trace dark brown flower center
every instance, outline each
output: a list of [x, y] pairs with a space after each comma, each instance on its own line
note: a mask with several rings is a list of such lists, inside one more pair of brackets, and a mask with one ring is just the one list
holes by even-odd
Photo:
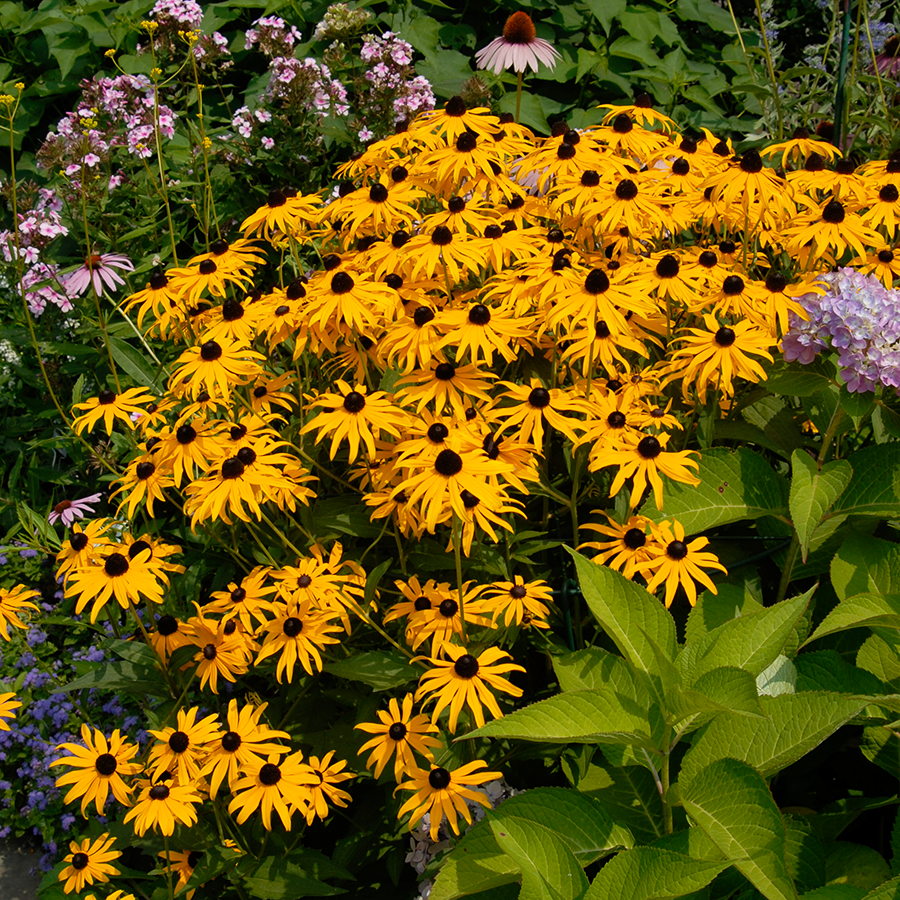
[[162, 801], [167, 799], [170, 794], [170, 788], [165, 784], [156, 784], [151, 787], [148, 795], [151, 800]]
[[184, 753], [188, 748], [190, 744], [190, 740], [188, 734], [182, 731], [176, 731], [169, 737], [168, 744], [171, 750], [175, 753]]
[[79, 532], [72, 535], [69, 541], [71, 548], [77, 552], [79, 552], [87, 546], [88, 538], [84, 532]]
[[259, 781], [266, 786], [272, 786], [278, 783], [282, 777], [280, 769], [277, 765], [270, 763], [266, 763], [261, 768], [259, 772]]
[[391, 740], [396, 741], [400, 741], [404, 739], [407, 733], [407, 726], [401, 722], [393, 722], [388, 730], [388, 734]]
[[98, 403], [101, 405], [108, 405], [114, 403], [116, 400], [116, 393], [109, 390], [102, 390], [98, 396]]
[[648, 460], [656, 458], [662, 452], [662, 448], [658, 439], [653, 436], [647, 436], [642, 438], [637, 447], [639, 455], [643, 458]]
[[221, 738], [221, 747], [227, 752], [232, 753], [237, 751], [241, 745], [242, 739], [238, 733], [233, 731], [229, 731]]
[[822, 214], [823, 221], [833, 224], [838, 224], [844, 221], [845, 216], [845, 212], [843, 204], [836, 200], [831, 200], [825, 207]]
[[462, 678], [470, 679], [479, 673], [479, 664], [477, 659], [473, 656], [469, 654], [464, 654], [457, 659], [454, 664], [454, 670]]
[[435, 768], [429, 773], [428, 780], [430, 786], [436, 790], [442, 790], [449, 786], [451, 782], [451, 775], [445, 768]]
[[509, 592], [510, 596], [516, 599], [522, 599], [526, 597], [527, 591], [524, 585], [519, 585], [517, 584], [512, 587]]
[[734, 275], [730, 275], [725, 278], [723, 282], [723, 293], [730, 296], [739, 295], [744, 289], [744, 281], [740, 276]]
[[508, 17], [504, 26], [502, 34], [505, 41], [510, 44], [532, 44], [536, 38], [536, 29], [530, 16], [526, 12], [517, 11]]
[[443, 443], [449, 435], [449, 429], [442, 423], [436, 422], [428, 427], [426, 434], [428, 439], [434, 443]]
[[549, 391], [542, 387], [538, 387], [531, 390], [528, 397], [528, 402], [532, 407], [540, 409], [546, 408], [550, 403], [551, 400]]
[[676, 540], [669, 543], [666, 550], [666, 555], [671, 559], [676, 561], [684, 559], [688, 554], [688, 549], [686, 545], [683, 541]]
[[211, 643], [209, 643], [203, 647], [202, 653], [205, 660], [210, 661], [214, 660], [217, 655], [217, 649], [215, 645]]
[[446, 618], [452, 618], [457, 614], [459, 607], [457, 602], [451, 598], [447, 598], [441, 602], [438, 609], [440, 614], [441, 615]]
[[105, 559], [104, 568], [105, 573], [110, 577], [117, 577], [125, 574], [129, 569], [129, 562], [126, 556], [120, 553], [114, 553]]
[[156, 466], [152, 462], [144, 461], [145, 462], [138, 463], [135, 469], [136, 477], [140, 480], [146, 480], [154, 474]]
[[631, 550], [635, 550], [639, 549], [645, 545], [647, 539], [645, 533], [638, 528], [630, 528], [625, 534], [622, 539], [625, 546]]
[[773, 271], [768, 274], [765, 281], [765, 285], [768, 290], [773, 293], [778, 293], [784, 290], [787, 284], [787, 279], [782, 273]]
[[200, 262], [198, 270], [201, 275], [211, 275], [217, 271], [217, 265], [212, 259], [208, 259]]
[[360, 413], [366, 405], [366, 399], [364, 395], [356, 391], [351, 391], [344, 397], [343, 406], [346, 411], [352, 414]]
[[452, 233], [448, 227], [441, 225], [435, 228], [431, 238], [431, 243], [438, 246], [446, 246], [452, 243], [453, 237]]
[[231, 457], [223, 462], [221, 469], [221, 477], [226, 480], [233, 480], [239, 478], [244, 474], [245, 468], [244, 464], [236, 457]]
[[117, 760], [111, 753], [105, 753], [98, 756], [95, 762], [95, 769], [101, 776], [108, 777], [112, 776], [117, 771]]
[[200, 355], [203, 360], [207, 362], [211, 362], [219, 359], [223, 353], [221, 346], [215, 341], [207, 341], [200, 347]]
[[162, 615], [157, 623], [157, 632], [164, 637], [170, 636], [178, 631], [178, 622], [172, 615]]
[[347, 272], [338, 272], [332, 277], [331, 284], [331, 289], [333, 293], [341, 295], [348, 293], [353, 289], [354, 285], [353, 279]]
[[736, 336], [734, 330], [728, 327], [721, 327], [716, 333], [714, 339], [717, 344], [722, 347], [726, 347], [730, 346], [735, 342]]
[[748, 174], [754, 174], [760, 172], [763, 167], [762, 159], [757, 150], [750, 150], [743, 154], [740, 160], [740, 167], [742, 171]]
[[443, 450], [437, 455], [434, 465], [435, 470], [441, 475], [448, 478], [457, 474], [462, 470], [463, 466], [462, 458], [454, 451], [448, 448]]
[[375, 203], [384, 203], [388, 198], [389, 194], [387, 188], [379, 183], [374, 185], [370, 188], [369, 195], [370, 200]]
[[292, 638], [297, 636], [301, 633], [303, 626], [302, 621], [296, 617], [288, 617], [283, 624], [283, 633], [287, 636]]
[[450, 363], [440, 363], [435, 367], [434, 374], [436, 379], [443, 381], [449, 381], [454, 378], [456, 369], [454, 365]]
[[680, 270], [680, 266], [678, 258], [671, 254], [667, 254], [660, 259], [656, 266], [656, 273], [661, 278], [673, 278], [677, 276]]
[[599, 269], [593, 269], [587, 276], [585, 280], [584, 287], [585, 292], [594, 295], [598, 295], [606, 292], [610, 285], [609, 279], [605, 272]]
[[87, 854], [83, 852], [78, 852], [73, 855], [71, 862], [72, 867], [76, 870], [83, 870], [88, 866], [89, 858]]
[[469, 309], [468, 318], [471, 323], [478, 326], [484, 326], [488, 324], [491, 318], [491, 312], [489, 308], [482, 304], [476, 304]]

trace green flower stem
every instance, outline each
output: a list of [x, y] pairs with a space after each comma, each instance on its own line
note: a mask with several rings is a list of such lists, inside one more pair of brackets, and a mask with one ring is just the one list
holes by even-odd
[[524, 70], [517, 73], [516, 104], [515, 121], [518, 123], [520, 119], [520, 113]]
[[[352, 610], [359, 618], [386, 640], [400, 652], [412, 661], [414, 658], [413, 654], [394, 639], [380, 626], [373, 620], [358, 602], [349, 597], [345, 598], [348, 608]], [[418, 663], [426, 668], [428, 666], [423, 663]]]
[[462, 578], [462, 561], [461, 556], [462, 550], [461, 546], [462, 542], [462, 523], [455, 511], [453, 514], [453, 536], [454, 552], [459, 608], [461, 624], [461, 636], [464, 646], [468, 643], [465, 613], [464, 592]]
[[761, 33], [769, 77], [771, 84], [778, 125], [777, 136], [778, 141], [783, 140], [784, 132], [784, 122], [780, 96], [778, 90], [778, 84], [774, 68], [770, 46], [766, 33], [765, 23], [761, 9], [760, 0], [755, 0], [755, 7]]
[[163, 833], [165, 856], [166, 854], [166, 875], [168, 894], [169, 900], [174, 900], [174, 888], [172, 874], [173, 874], [169, 847], [169, 836]]
[[843, 9], [842, 39], [835, 99], [834, 114], [834, 125], [833, 144], [840, 149], [843, 139], [844, 108], [846, 103], [846, 81], [849, 53], [851, 18], [851, 5], [850, 0], [844, 0]]

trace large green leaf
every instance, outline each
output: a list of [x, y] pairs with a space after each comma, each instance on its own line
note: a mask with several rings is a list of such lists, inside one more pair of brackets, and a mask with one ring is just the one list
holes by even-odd
[[747, 614], [761, 611], [764, 607], [744, 586], [727, 583], [718, 586], [718, 595], [705, 590], [698, 596], [697, 603], [689, 612], [685, 635], [687, 643], [693, 643], [713, 630], [731, 620]]
[[802, 757], [867, 706], [869, 701], [827, 692], [809, 692], [760, 698], [760, 706], [768, 718], [757, 719], [725, 714], [718, 715], [696, 740], [684, 758], [679, 781], [689, 784], [700, 771], [716, 760], [732, 757], [746, 761], [765, 776], [769, 777]]
[[825, 882], [825, 851], [822, 843], [814, 833], [809, 822], [801, 818], [789, 818], [785, 818], [786, 837], [785, 852], [788, 869], [797, 888], [800, 892], [824, 886]]
[[410, 666], [407, 658], [399, 653], [384, 651], [369, 651], [356, 654], [348, 659], [325, 663], [325, 671], [338, 677], [350, 680], [363, 682], [377, 691], [389, 690], [408, 683], [416, 679], [421, 671]]
[[676, 715], [678, 721], [698, 713], [723, 712], [760, 717], [763, 715], [759, 702], [759, 697], [754, 676], [745, 670], [729, 667], [719, 667], [701, 675], [690, 689], [676, 692], [674, 703], [670, 702], [670, 711]]
[[859, 649], [856, 659], [856, 664], [858, 668], [874, 675], [890, 689], [900, 692], [900, 635], [894, 635], [889, 632], [881, 635], [874, 635], [868, 638]]
[[705, 672], [724, 666], [737, 667], [757, 676], [779, 657], [799, 618], [805, 610], [812, 595], [812, 589], [804, 594], [767, 608], [732, 619], [709, 632], [694, 642], [687, 642], [675, 663], [689, 686]]
[[698, 533], [720, 525], [770, 515], [786, 516], [788, 512], [788, 485], [785, 479], [776, 473], [763, 457], [746, 448], [732, 450], [714, 448], [703, 453], [697, 474], [701, 484], [695, 486], [677, 483], [667, 483], [663, 511], [658, 511], [653, 503], [645, 503], [641, 513], [656, 521], [673, 517], [681, 523], [688, 534]]
[[827, 884], [848, 884], [870, 891], [878, 889], [891, 879], [890, 867], [881, 853], [871, 847], [846, 841], [831, 841], [824, 845], [826, 858], [825, 877]]
[[870, 694], [889, 693], [885, 686], [876, 676], [865, 670], [846, 661], [840, 654], [833, 650], [804, 652], [796, 660], [798, 691], [824, 691], [851, 692], [855, 694]]
[[895, 517], [900, 516], [900, 442], [866, 447], [850, 455], [847, 459], [853, 470], [853, 476], [847, 489], [833, 508], [833, 513]]
[[785, 856], [786, 836], [785, 824], [762, 775], [746, 762], [723, 758], [702, 769], [682, 792], [682, 801], [688, 813], [719, 849], [768, 900], [796, 900], [798, 895], [790, 874]]
[[859, 533], [853, 532], [848, 536], [835, 555], [831, 565], [831, 582], [840, 600], [859, 593], [900, 594], [900, 545]]
[[597, 564], [567, 548], [574, 558], [579, 581], [585, 600], [599, 623], [634, 668], [658, 676], [658, 662], [650, 638], [663, 652], [669, 660], [674, 660], [677, 646], [675, 623], [668, 611], [642, 588], [609, 567]]
[[900, 875], [893, 878], [866, 894], [864, 894], [864, 900], [900, 900]]
[[842, 600], [825, 618], [803, 646], [828, 635], [859, 627], [881, 627], [900, 630], [900, 594], [892, 594], [884, 595], [868, 593], [860, 593]]
[[617, 767], [595, 762], [588, 765], [584, 771], [568, 770], [569, 778], [578, 791], [598, 800], [617, 823], [627, 826], [638, 842], [647, 843], [662, 837], [663, 810], [659, 793], [652, 774], [645, 768], [634, 766]]
[[640, 847], [619, 854], [600, 870], [583, 900], [672, 900], [702, 889], [722, 871], [731, 865], [730, 861], [694, 859], [669, 850], [646, 847]]
[[[311, 896], [331, 896], [347, 892], [343, 889], [326, 884], [316, 876], [352, 878], [350, 874], [313, 851], [308, 862], [302, 854], [292, 855], [290, 859], [270, 856], [265, 858], [252, 874], [244, 877], [242, 881], [253, 897], [263, 900], [293, 900], [298, 897]], [[343, 874], [339, 875], [335, 874], [335, 870], [340, 870]], [[322, 860], [326, 863], [323, 869]]]
[[562, 691], [593, 690], [607, 688], [626, 695], [646, 698], [646, 691], [622, 657], [597, 647], [589, 647], [577, 651], [560, 653], [553, 657], [553, 666]]
[[584, 894], [588, 886], [587, 878], [572, 852], [559, 834], [547, 827], [531, 820], [510, 815], [488, 821], [499, 847], [516, 862], [522, 874], [522, 892], [520, 896], [544, 900], [579, 900]]
[[577, 691], [567, 692], [533, 704], [494, 721], [466, 734], [464, 738], [485, 737], [497, 737], [556, 743], [610, 743], [634, 745], [652, 749], [647, 713], [630, 699], [607, 689], [607, 691]]
[[866, 892], [862, 889], [847, 885], [828, 885], [805, 893], [801, 895], [801, 900], [860, 900], [864, 897]]
[[817, 527], [844, 491], [852, 478], [852, 468], [846, 460], [837, 460], [821, 466], [804, 450], [795, 450], [792, 456], [792, 481], [790, 491], [790, 510], [793, 523], [801, 548], [803, 561], [806, 561], [810, 544]]
[[154, 667], [123, 660], [103, 664], [99, 667], [67, 684], [58, 690], [69, 692], [76, 690], [93, 689], [128, 693], [136, 696], [147, 695], [163, 697], [169, 697], [169, 690], [159, 670]]

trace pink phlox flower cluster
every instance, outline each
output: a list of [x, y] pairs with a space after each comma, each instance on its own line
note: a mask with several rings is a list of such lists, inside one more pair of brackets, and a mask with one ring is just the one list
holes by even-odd
[[193, 30], [200, 27], [203, 16], [202, 6], [194, 0], [158, 0], [149, 14], [151, 20], [158, 22], [161, 27], [170, 26], [182, 30]]
[[215, 31], [211, 35], [201, 34], [194, 46], [193, 51], [194, 55], [201, 67], [206, 68], [217, 67], [222, 70], [230, 68], [233, 64], [227, 38], [219, 32]]
[[68, 230], [61, 220], [62, 201], [52, 189], [40, 188], [37, 194], [37, 200], [32, 209], [19, 214], [18, 239], [18, 251], [16, 245], [16, 235], [11, 231], [0, 232], [0, 251], [7, 262], [16, 260], [19, 251], [26, 264], [32, 265], [40, 259], [41, 252], [55, 237], [68, 235]]
[[38, 262], [24, 271], [21, 283], [25, 299], [31, 314], [37, 317], [43, 314], [49, 302], [55, 305], [63, 312], [68, 313], [73, 309], [73, 304], [63, 289], [63, 285], [60, 279], [58, 265]]
[[289, 26], [283, 19], [277, 16], [265, 16], [256, 20], [251, 28], [245, 32], [245, 49], [251, 49], [258, 44], [260, 51], [270, 58], [293, 56], [294, 47], [301, 41], [302, 36], [300, 31], [293, 25]]
[[330, 111], [339, 116], [346, 116], [349, 112], [347, 88], [339, 80], [332, 78], [329, 67], [311, 58], [301, 60], [291, 57], [276, 57], [270, 62], [271, 79], [265, 94], [269, 99], [282, 102], [287, 106], [298, 106], [323, 115]]
[[791, 313], [789, 332], [783, 337], [782, 348], [785, 359], [790, 362], [796, 360], [805, 365], [811, 363], [822, 350], [829, 348], [837, 352], [841, 375], [850, 392], [872, 392], [878, 384], [900, 388], [900, 318], [896, 313], [900, 299], [900, 292], [886, 288], [875, 275], [866, 275], [851, 268], [843, 268], [821, 276], [830, 287], [824, 295], [808, 294], [798, 298], [809, 316], [808, 322]]

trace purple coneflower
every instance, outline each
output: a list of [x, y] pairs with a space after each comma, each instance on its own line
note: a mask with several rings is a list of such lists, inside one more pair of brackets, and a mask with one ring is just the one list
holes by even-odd
[[93, 504], [97, 503], [101, 498], [101, 493], [97, 493], [74, 501], [64, 500], [57, 504], [48, 516], [48, 521], [52, 525], [61, 520], [64, 526], [69, 528], [76, 519], [83, 518], [85, 514], [94, 512]]
[[119, 269], [129, 272], [134, 271], [134, 266], [125, 255], [113, 253], [93, 254], [85, 259], [84, 265], [70, 273], [65, 282], [67, 294], [71, 297], [83, 295], [92, 284], [98, 296], [102, 295], [104, 291], [104, 285], [111, 291], [117, 291], [117, 286], [125, 283], [114, 269]]
[[534, 23], [528, 14], [520, 11], [510, 15], [504, 26], [502, 35], [491, 42], [484, 48], [476, 53], [476, 62], [480, 68], [490, 69], [499, 76], [504, 69], [512, 69], [518, 73], [524, 72], [529, 65], [536, 73], [540, 62], [553, 69], [560, 55], [548, 41], [537, 38]]

